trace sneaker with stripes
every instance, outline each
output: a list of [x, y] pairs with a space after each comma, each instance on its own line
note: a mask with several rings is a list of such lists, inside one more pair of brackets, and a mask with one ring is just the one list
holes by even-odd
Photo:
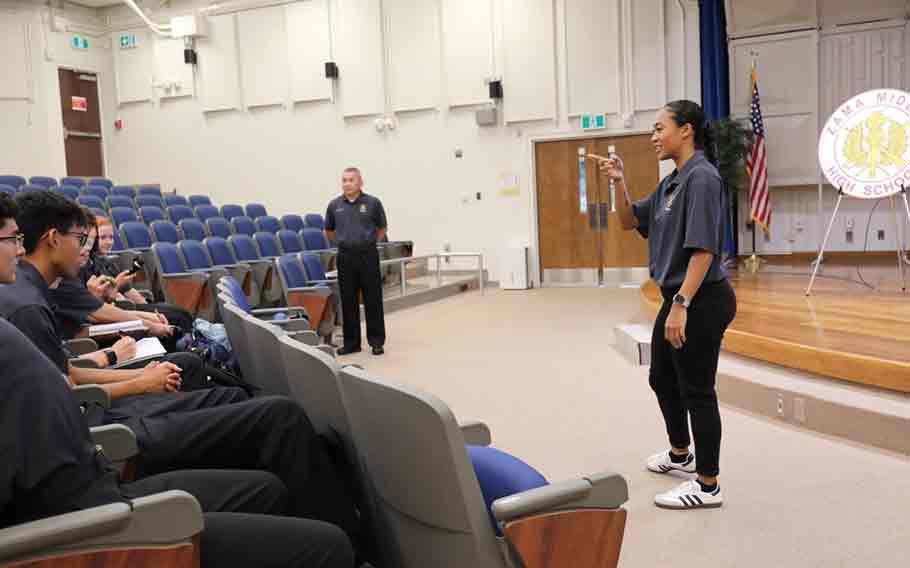
[[670, 509], [681, 509], [714, 508], [721, 507], [723, 502], [722, 494], [719, 486], [709, 493], [703, 490], [700, 484], [696, 480], [691, 480], [683, 483], [671, 490], [667, 492], [659, 494], [655, 497], [655, 504], [659, 507]]
[[669, 451], [664, 451], [659, 453], [655, 454], [648, 458], [646, 466], [648, 470], [658, 473], [667, 473], [674, 470], [689, 473], [695, 473], [696, 470], [695, 457], [691, 451], [684, 462], [676, 463], [671, 460]]

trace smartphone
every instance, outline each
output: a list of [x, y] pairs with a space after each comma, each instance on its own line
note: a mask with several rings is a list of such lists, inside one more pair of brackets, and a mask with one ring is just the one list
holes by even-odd
[[128, 272], [129, 275], [135, 274], [143, 270], [144, 266], [143, 260], [139, 258], [135, 258], [132, 263], [132, 265]]

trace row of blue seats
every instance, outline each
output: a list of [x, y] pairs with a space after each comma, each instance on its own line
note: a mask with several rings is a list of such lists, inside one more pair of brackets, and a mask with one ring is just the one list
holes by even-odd
[[[59, 181], [55, 178], [46, 176], [33, 176], [27, 179], [25, 177], [16, 175], [0, 175], [0, 185], [6, 185], [11, 186], [17, 189], [22, 186], [29, 185], [41, 186], [45, 189], [59, 185], [70, 185], [80, 187], [91, 186], [103, 186], [109, 189], [115, 186], [110, 179], [97, 177], [87, 179], [83, 177], [63, 177]], [[145, 187], [158, 187], [156, 186], [142, 186]]]
[[281, 221], [273, 217], [262, 217], [254, 221], [246, 217], [236, 217], [232, 223], [221, 217], [208, 218], [204, 223], [196, 218], [179, 218], [176, 223], [164, 218], [146, 219], [142, 221], [124, 212], [113, 212], [120, 217], [114, 222], [118, 230], [127, 225], [137, 224], [146, 227], [153, 234], [180, 234], [187, 238], [193, 238], [200, 240], [206, 236], [217, 236], [225, 239], [234, 234], [243, 234], [252, 236], [259, 231], [275, 235], [298, 236], [307, 243], [325, 242], [325, 236], [322, 229], [317, 227], [308, 227], [299, 215], [285, 215]]
[[256, 231], [250, 234], [243, 233], [212, 235], [200, 230], [201, 222], [185, 223], [179, 227], [167, 221], [154, 221], [150, 227], [138, 222], [128, 222], [121, 225], [115, 233], [114, 253], [124, 250], [147, 250], [155, 243], [162, 242], [175, 244], [183, 240], [190, 240], [205, 242], [211, 239], [231, 244], [238, 259], [242, 261], [275, 257], [283, 254], [307, 251], [323, 251], [331, 249], [330, 244], [321, 230], [313, 228], [304, 228], [299, 233], [282, 228], [276, 232]]

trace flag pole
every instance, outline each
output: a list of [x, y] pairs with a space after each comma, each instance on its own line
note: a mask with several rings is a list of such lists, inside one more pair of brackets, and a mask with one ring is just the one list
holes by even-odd
[[[752, 255], [744, 261], [744, 268], [753, 275], [759, 271], [764, 260], [757, 255], [757, 225], [756, 221], [752, 215], [752, 197], [750, 188], [749, 200], [750, 210], [750, 217], [752, 237]], [[752, 59], [751, 63], [750, 78], [750, 94], [754, 85], [757, 69], [757, 60], [758, 52], [752, 49], [750, 53]]]

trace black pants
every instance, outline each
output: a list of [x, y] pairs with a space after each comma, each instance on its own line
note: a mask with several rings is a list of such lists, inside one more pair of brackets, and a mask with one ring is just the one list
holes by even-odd
[[120, 485], [122, 494], [131, 499], [173, 489], [186, 490], [198, 500], [204, 513], [204, 528], [201, 539], [201, 567], [285, 568], [353, 568], [354, 556], [350, 542], [344, 533], [335, 526], [319, 521], [281, 517], [287, 506], [287, 488], [278, 478], [268, 472], [233, 470], [181, 470], [149, 477], [133, 483]]
[[355, 498], [345, 483], [351, 472], [340, 472], [330, 458], [325, 440], [317, 434], [303, 409], [290, 399], [283, 397], [266, 397], [250, 399], [242, 389], [218, 387], [199, 391], [132, 396], [117, 400], [104, 413], [101, 423], [121, 423], [131, 428], [136, 435], [140, 450], [139, 475], [144, 476], [181, 469], [208, 468], [235, 469], [262, 469], [277, 475], [288, 488], [288, 514], [299, 517], [322, 520], [339, 526], [355, 540], [359, 538], [360, 530]]
[[342, 304], [344, 343], [345, 347], [361, 347], [360, 311], [358, 293], [362, 291], [366, 318], [368, 343], [374, 347], [382, 347], [386, 340], [381, 280], [378, 251], [374, 245], [361, 249], [340, 249], [337, 257], [338, 277]]
[[694, 438], [697, 473], [707, 476], [718, 476], [721, 435], [721, 423], [715, 385], [721, 341], [727, 327], [734, 318], [736, 311], [735, 293], [727, 280], [703, 284], [688, 308], [685, 344], [677, 351], [665, 338], [665, 323], [678, 287], [661, 289], [664, 300], [654, 325], [651, 342], [651, 358], [649, 382], [656, 395], [665, 421], [670, 443], [675, 448], [687, 448], [690, 443], [688, 418], [691, 422], [692, 434]]

